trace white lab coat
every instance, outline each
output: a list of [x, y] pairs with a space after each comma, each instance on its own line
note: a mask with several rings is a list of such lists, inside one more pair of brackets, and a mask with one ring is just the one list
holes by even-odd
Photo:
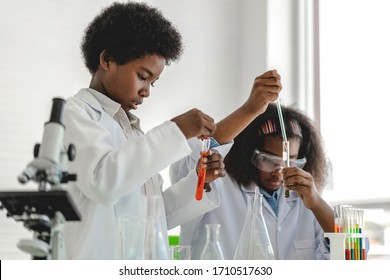
[[[162, 225], [164, 238], [167, 238], [167, 228], [172, 228], [218, 206], [218, 193], [215, 191], [205, 194], [205, 199], [199, 204], [195, 199], [195, 193], [197, 177], [195, 171], [190, 173], [185, 178], [162, 193], [163, 180], [158, 172], [191, 152], [184, 135], [174, 122], [167, 121], [144, 134], [139, 127], [139, 120], [133, 115], [128, 116], [118, 104], [100, 93], [91, 89], [81, 89], [75, 96], [68, 99], [64, 108], [65, 145], [72, 143], [76, 146], [76, 159], [69, 163], [69, 172], [77, 174], [77, 181], [68, 183], [66, 187], [82, 215], [80, 222], [66, 222], [64, 232], [67, 255], [69, 259], [115, 259], [121, 256], [122, 244], [119, 237], [119, 218], [124, 217], [139, 221], [145, 221], [147, 216], [146, 211], [147, 197], [156, 196], [162, 200], [160, 221]], [[143, 234], [144, 228], [138, 224], [131, 229], [135, 236]]]
[[[326, 244], [323, 231], [312, 212], [304, 206], [303, 201], [299, 198], [295, 192], [290, 192], [290, 197], [286, 198], [282, 195], [279, 200], [279, 212], [277, 218], [267, 201], [263, 198], [263, 213], [276, 259], [280, 259], [284, 260], [291, 259], [329, 259], [329, 248]], [[217, 208], [181, 226], [180, 237], [180, 244], [191, 245], [192, 251], [192, 259], [199, 259], [201, 251], [205, 242], [205, 224], [221, 223], [220, 234], [220, 241], [223, 252], [226, 259], [233, 259], [240, 235], [245, 219], [247, 206], [245, 193], [248, 191], [254, 191], [256, 185], [254, 184], [245, 188], [236, 184], [228, 174], [224, 177], [220, 178], [213, 182], [214, 188], [218, 189], [220, 197], [220, 206]], [[195, 160], [188, 157], [172, 165], [170, 171], [171, 181], [174, 182], [179, 178], [184, 177], [188, 172], [194, 168]], [[198, 153], [198, 147], [191, 145], [193, 150], [193, 154]]]

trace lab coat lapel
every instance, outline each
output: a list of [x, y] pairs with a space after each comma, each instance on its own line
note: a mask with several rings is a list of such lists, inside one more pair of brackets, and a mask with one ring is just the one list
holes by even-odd
[[273, 210], [266, 199], [265, 199], [264, 195], [262, 199], [263, 205], [263, 211], [268, 211], [270, 214], [271, 215], [276, 219], [277, 219], [277, 217]]
[[281, 195], [279, 203], [279, 211], [278, 216], [279, 224], [282, 224], [284, 220], [289, 214], [296, 204], [297, 200], [300, 199], [296, 193], [292, 191], [290, 191], [290, 196], [287, 198], [284, 197], [284, 193]]

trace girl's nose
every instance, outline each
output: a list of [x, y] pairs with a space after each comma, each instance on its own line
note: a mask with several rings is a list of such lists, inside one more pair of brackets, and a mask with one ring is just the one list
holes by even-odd
[[271, 173], [273, 176], [282, 176], [282, 172], [280, 171], [282, 171], [282, 167], [280, 166], [276, 167], [275, 168]]
[[282, 169], [283, 163], [276, 164], [276, 162], [273, 167], [273, 170], [274, 172]]

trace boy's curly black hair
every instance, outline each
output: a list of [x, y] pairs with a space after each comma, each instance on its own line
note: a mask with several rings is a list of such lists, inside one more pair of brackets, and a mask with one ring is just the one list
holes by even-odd
[[183, 50], [182, 37], [176, 28], [164, 17], [160, 11], [144, 3], [128, 2], [126, 3], [114, 3], [105, 9], [98, 15], [94, 19], [87, 27], [84, 34], [81, 45], [82, 52], [86, 66], [91, 74], [97, 71], [99, 64], [99, 59], [101, 52], [105, 50], [109, 58], [121, 65], [133, 60], [149, 54], [157, 54], [165, 58], [167, 66], [171, 62], [179, 59]]
[[[256, 182], [259, 170], [252, 164], [252, 158], [254, 150], [256, 149], [261, 151], [264, 141], [268, 135], [276, 135], [273, 133], [263, 136], [259, 136], [259, 130], [266, 121], [273, 120], [278, 128], [276, 133], [282, 140], [282, 135], [276, 105], [271, 103], [263, 114], [259, 116], [238, 135], [234, 140], [234, 144], [225, 158], [225, 169], [237, 183], [247, 186], [252, 182]], [[322, 192], [327, 183], [330, 169], [330, 163], [326, 155], [324, 147], [323, 139], [311, 120], [302, 112], [295, 108], [282, 106], [283, 117], [285, 125], [292, 120], [297, 121], [302, 131], [302, 137], [299, 136], [300, 140], [300, 146], [298, 158], [306, 157], [307, 161], [303, 169], [312, 175], [318, 191]], [[285, 128], [287, 139], [298, 137], [288, 124]]]

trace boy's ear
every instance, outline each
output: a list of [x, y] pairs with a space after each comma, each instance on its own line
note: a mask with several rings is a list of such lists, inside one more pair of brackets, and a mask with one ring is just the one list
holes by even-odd
[[106, 70], [110, 69], [109, 68], [109, 66], [111, 59], [106, 50], [103, 50], [100, 54], [100, 63], [99, 63], [102, 68]]

